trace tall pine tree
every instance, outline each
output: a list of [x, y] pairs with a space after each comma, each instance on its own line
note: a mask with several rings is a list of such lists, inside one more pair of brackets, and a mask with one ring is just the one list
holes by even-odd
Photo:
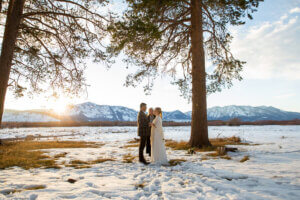
[[[192, 117], [190, 145], [196, 147], [209, 146], [207, 119], [207, 108], [206, 97], [207, 93], [219, 91], [224, 87], [230, 87], [234, 79], [242, 80], [240, 73], [244, 63], [233, 56], [229, 47], [232, 37], [228, 30], [228, 25], [241, 25], [245, 23], [246, 17], [252, 19], [252, 14], [263, 0], [127, 0], [128, 8], [121, 19], [113, 22], [110, 28], [112, 38], [112, 42], [109, 51], [113, 56], [123, 52], [128, 56], [127, 62], [137, 65], [139, 68], [136, 73], [127, 75], [126, 86], [135, 86], [140, 83], [145, 79], [150, 81], [145, 86], [145, 91], [150, 91], [155, 78], [160, 73], [169, 73], [175, 79], [173, 83], [177, 84], [184, 97], [191, 97], [192, 103]], [[205, 65], [205, 60], [209, 60], [213, 66], [213, 70], [206, 70]], [[178, 78], [178, 72], [183, 73]]]

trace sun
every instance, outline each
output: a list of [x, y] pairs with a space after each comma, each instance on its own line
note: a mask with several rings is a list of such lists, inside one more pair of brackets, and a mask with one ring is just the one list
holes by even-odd
[[57, 98], [59, 99], [56, 99], [52, 102], [50, 103], [52, 104], [51, 107], [55, 113], [59, 114], [63, 114], [65, 113], [68, 106], [69, 105], [67, 99], [63, 98]]

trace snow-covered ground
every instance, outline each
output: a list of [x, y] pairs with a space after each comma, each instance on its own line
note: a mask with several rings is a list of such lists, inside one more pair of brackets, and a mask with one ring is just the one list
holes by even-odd
[[[11, 169], [0, 170], [0, 199], [140, 199], [206, 199], [269, 199], [300, 200], [300, 126], [241, 126], [239, 127], [209, 127], [209, 137], [238, 136], [247, 141], [262, 144], [254, 146], [239, 146], [239, 153], [229, 153], [233, 160], [216, 159], [200, 160], [204, 153], [198, 153], [194, 155], [188, 155], [183, 151], [174, 151], [167, 149], [169, 159], [178, 159], [182, 158], [188, 161], [173, 167], [167, 167], [151, 165], [145, 166], [135, 160], [134, 163], [122, 163], [122, 157], [126, 154], [138, 155], [137, 148], [121, 148], [130, 140], [136, 137], [136, 127], [87, 127], [65, 128], [32, 128], [4, 129], [0, 130], [0, 138], [23, 137], [27, 135], [51, 135], [62, 136], [55, 139], [66, 140], [98, 141], [106, 144], [100, 148], [72, 149], [61, 149], [47, 150], [46, 153], [53, 155], [64, 152], [68, 153], [66, 157], [60, 158], [59, 162], [77, 159], [84, 160], [93, 160], [99, 157], [106, 158], [113, 158], [117, 160], [94, 165], [90, 168], [80, 169], [65, 167], [61, 169], [38, 169], [24, 170], [16, 167]], [[165, 127], [165, 133], [166, 139], [181, 140], [188, 140], [190, 127]], [[19, 192], [8, 194], [10, 190], [26, 188], [42, 184], [46, 189]], [[250, 160], [243, 163], [238, 162], [244, 155], [250, 155]], [[69, 178], [78, 180], [73, 184], [66, 182]], [[144, 187], [136, 187], [142, 183]]]

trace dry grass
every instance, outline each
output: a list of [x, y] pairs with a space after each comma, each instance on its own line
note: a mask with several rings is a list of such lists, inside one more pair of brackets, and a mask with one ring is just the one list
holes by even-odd
[[239, 137], [233, 136], [234, 137], [220, 138], [216, 138], [210, 139], [212, 146], [208, 146], [200, 148], [196, 148], [192, 147], [185, 141], [181, 141], [179, 142], [171, 140], [166, 140], [166, 146], [171, 148], [174, 150], [185, 150], [189, 153], [187, 154], [192, 154], [196, 152], [211, 152], [202, 157], [202, 160], [214, 159], [219, 158], [230, 160], [231, 160], [231, 157], [226, 154], [226, 151], [220, 152], [221, 148], [226, 146], [227, 145], [249, 145], [249, 143], [243, 143]]
[[36, 185], [34, 186], [30, 186], [26, 187], [23, 189], [8, 189], [0, 192], [1, 193], [5, 195], [14, 194], [12, 193], [17, 193], [28, 190], [37, 190], [44, 189], [47, 187], [43, 185]]
[[134, 156], [129, 153], [124, 155], [123, 156], [123, 163], [133, 163], [133, 161], [135, 158], [135, 156]]
[[247, 161], [251, 159], [250, 158], [248, 155], [244, 156], [240, 161], [242, 163]]
[[232, 145], [249, 145], [249, 143], [242, 142], [240, 137], [232, 136], [233, 137], [217, 138], [210, 139], [210, 141], [212, 145], [212, 146], [221, 147], [219, 146]]
[[219, 157], [220, 156], [218, 152], [216, 152], [218, 151], [206, 154], [206, 156], [215, 157]]
[[179, 142], [171, 140], [166, 140], [166, 146], [171, 148], [174, 150], [188, 150], [193, 149], [193, 151], [200, 152], [204, 152], [213, 151], [217, 150], [217, 147], [222, 147], [228, 145], [249, 145], [249, 143], [245, 143], [240, 141], [242, 140], [238, 137], [232, 136], [234, 137], [220, 138], [216, 138], [210, 139], [212, 146], [208, 146], [200, 148], [193, 148], [185, 141], [181, 141]]
[[129, 144], [122, 147], [125, 148], [134, 148], [132, 147], [136, 148], [139, 147], [139, 144], [137, 144], [131, 143], [133, 144]]
[[232, 158], [230, 156], [226, 155], [222, 156], [220, 158], [228, 160], [231, 160]]
[[22, 190], [14, 189], [8, 189], [0, 192], [4, 195], [6, 195], [13, 194], [18, 192], [22, 192]]
[[111, 158], [98, 158], [98, 159], [90, 161], [77, 160], [73, 160], [67, 165], [65, 166], [68, 167], [72, 167], [76, 169], [91, 168], [91, 165], [96, 164], [97, 164], [109, 161], [115, 161], [115, 159]]
[[62, 157], [65, 157], [67, 154], [67, 152], [62, 152], [64, 153], [60, 153], [53, 156], [55, 157], [53, 158], [58, 159]]
[[173, 140], [166, 140], [165, 143], [166, 146], [172, 148], [174, 150], [189, 150], [191, 148], [189, 144], [187, 142], [183, 141], [178, 142]]
[[75, 165], [84, 165], [89, 164], [89, 162], [80, 160], [72, 160], [70, 163], [70, 164]]
[[210, 159], [208, 157], [204, 155], [204, 156], [201, 157], [201, 161], [208, 160]]
[[95, 148], [100, 146], [96, 143], [86, 142], [62, 141], [38, 141], [26, 140], [24, 141], [10, 142], [6, 142], [0, 146], [0, 169], [3, 169], [11, 167], [16, 166], [20, 167], [24, 169], [37, 168], [60, 168], [60, 166], [56, 164], [55, 160], [58, 158], [53, 158], [44, 154], [44, 152], [40, 149], [64, 148]]
[[139, 147], [139, 139], [138, 138], [134, 138], [134, 139], [127, 142], [127, 145], [125, 145], [121, 148], [135, 148]]
[[170, 166], [175, 166], [183, 162], [187, 162], [186, 161], [185, 159], [173, 159], [169, 160], [169, 162]]
[[73, 164], [64, 165], [67, 167], [71, 167], [77, 169], [91, 168], [91, 165], [85, 165]]
[[26, 187], [25, 190], [37, 190], [44, 189], [47, 187], [43, 185], [37, 185], [35, 186]]
[[113, 158], [99, 158], [90, 162], [93, 164], [96, 164], [105, 162], [110, 161], [115, 161], [115, 159]]
[[134, 139], [127, 142], [129, 144], [135, 143], [139, 143], [140, 139], [138, 138], [134, 138]]

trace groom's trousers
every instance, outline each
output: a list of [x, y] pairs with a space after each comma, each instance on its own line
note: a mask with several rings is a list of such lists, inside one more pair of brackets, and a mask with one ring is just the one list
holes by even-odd
[[139, 159], [140, 161], [144, 161], [145, 159], [143, 153], [146, 146], [146, 153], [148, 153], [151, 157], [151, 149], [150, 136], [141, 136], [140, 139], [139, 154]]

